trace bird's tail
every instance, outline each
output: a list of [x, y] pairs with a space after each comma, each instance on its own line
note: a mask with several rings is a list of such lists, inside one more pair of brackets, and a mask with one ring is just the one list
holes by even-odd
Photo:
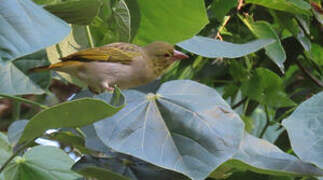
[[42, 72], [52, 70], [59, 70], [60, 68], [73, 66], [78, 65], [82, 64], [81, 63], [77, 61], [62, 61], [64, 62], [59, 62], [54, 64], [43, 66], [33, 68], [28, 71], [30, 73], [38, 72]]

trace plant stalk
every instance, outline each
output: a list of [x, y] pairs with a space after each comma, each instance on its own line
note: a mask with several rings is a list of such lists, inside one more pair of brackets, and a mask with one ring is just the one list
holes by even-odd
[[12, 96], [4, 94], [1, 94], [0, 92], [0, 97], [2, 97], [10, 99], [15, 101], [22, 102], [27, 104], [31, 104], [32, 105], [37, 106], [43, 109], [48, 109], [49, 107], [47, 106], [34, 101], [28, 100], [28, 99], [16, 96]]

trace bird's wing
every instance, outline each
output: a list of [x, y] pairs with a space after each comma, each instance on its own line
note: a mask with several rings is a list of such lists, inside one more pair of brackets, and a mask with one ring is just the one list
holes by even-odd
[[115, 43], [107, 45], [101, 47], [85, 49], [72, 54], [62, 58], [59, 58], [63, 61], [81, 61], [85, 62], [92, 61], [96, 61], [115, 62], [125, 64], [129, 64], [134, 58], [134, 57], [142, 55], [142, 51], [141, 51], [140, 47], [137, 46], [132, 44], [126, 43]]

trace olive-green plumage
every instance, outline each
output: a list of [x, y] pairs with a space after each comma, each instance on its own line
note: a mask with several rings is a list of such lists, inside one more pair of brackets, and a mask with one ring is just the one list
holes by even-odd
[[87, 84], [92, 92], [99, 93], [108, 90], [113, 90], [112, 86], [116, 84], [119, 88], [124, 89], [136, 87], [150, 82], [154, 80], [158, 77], [176, 60], [187, 58], [185, 54], [175, 50], [173, 46], [165, 42], [158, 42], [158, 41], [142, 47], [127, 43], [113, 43], [101, 47], [86, 49], [61, 58], [61, 62], [47, 66], [37, 67], [30, 70], [33, 72], [52, 70], [68, 73], [76, 77]]

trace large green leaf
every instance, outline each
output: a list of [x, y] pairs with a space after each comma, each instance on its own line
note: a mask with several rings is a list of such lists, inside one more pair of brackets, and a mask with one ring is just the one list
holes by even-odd
[[215, 90], [206, 86], [193, 81], [185, 80], [169, 81], [163, 84], [156, 94], [144, 94], [135, 90], [124, 91], [127, 101], [127, 106], [114, 116], [94, 124], [96, 130], [99, 137], [103, 143], [117, 151], [131, 155], [161, 167], [182, 173], [194, 179], [203, 179], [216, 168], [235, 154], [239, 145], [243, 132], [243, 123], [239, 117], [222, 98]]
[[247, 3], [251, 3], [263, 6], [269, 8], [275, 9], [277, 10], [284, 11], [295, 14], [304, 14], [309, 15], [311, 7], [310, 4], [303, 0], [248, 0], [244, 1]]
[[12, 154], [12, 148], [8, 140], [8, 137], [4, 134], [0, 132], [0, 168], [6, 160], [9, 159], [9, 158]]
[[25, 128], [19, 141], [21, 143], [37, 137], [42, 135], [46, 130], [50, 129], [66, 127], [80, 127], [88, 125], [107, 117], [114, 115], [117, 112], [124, 106], [124, 98], [122, 94], [118, 94], [121, 92], [115, 92], [114, 96], [121, 96], [117, 99], [115, 98], [111, 99], [117, 102], [116, 106], [113, 106], [115, 102], [111, 101], [112, 105], [108, 104], [101, 100], [88, 98], [85, 98], [59, 104], [48, 109], [42, 111], [34, 116], [28, 123]]
[[232, 161], [230, 162], [232, 166], [238, 168], [251, 170], [260, 173], [270, 174], [277, 175], [287, 175], [310, 176], [323, 176], [323, 170], [320, 169], [310, 164], [300, 160], [294, 156], [286, 153], [281, 150], [276, 146], [264, 140], [255, 137], [247, 133], [246, 132], [244, 138], [241, 144], [238, 153], [234, 156]]
[[275, 39], [275, 43], [273, 43], [265, 47], [266, 53], [272, 60], [280, 69], [283, 73], [284, 71], [284, 63], [286, 59], [286, 55], [285, 51], [282, 46], [278, 35], [277, 34], [269, 23], [265, 21], [260, 21], [254, 22], [251, 18], [247, 17], [248, 18], [241, 18], [242, 20], [245, 24], [255, 36], [262, 39], [266, 38]]
[[313, 163], [323, 169], [323, 157], [322, 159], [323, 150], [323, 92], [315, 95], [301, 104], [288, 118], [283, 121], [283, 125], [287, 130], [291, 143], [292, 147], [294, 151], [302, 160]]
[[1, 83], [0, 89], [0, 93], [12, 95], [33, 94], [40, 94], [44, 93], [44, 90], [43, 90], [37, 85], [13, 63], [11, 62], [7, 62], [9, 63], [2, 64], [0, 68], [0, 85]]
[[204, 57], [213, 58], [223, 57], [230, 58], [235, 58], [239, 57], [244, 56], [257, 51], [273, 43], [275, 41], [272, 39], [264, 39], [253, 41], [243, 44], [236, 44], [228, 42], [213, 39], [199, 36], [196, 36], [192, 38], [184, 41], [177, 44], [178, 46], [195, 54], [200, 55]]
[[276, 107], [283, 107], [292, 106], [296, 104], [287, 96], [288, 95], [284, 92], [283, 83], [283, 82], [281, 78], [273, 72], [267, 69], [263, 68], [257, 68], [248, 81], [243, 82], [241, 89], [243, 94], [254, 100], [255, 100], [264, 105], [266, 105]]
[[32, 148], [23, 155], [23, 157], [18, 156], [6, 167], [3, 173], [6, 180], [30, 180], [34, 179], [41, 180], [55, 180], [59, 179], [70, 180], [74, 180], [81, 177], [70, 170], [70, 169], [74, 162], [64, 151], [55, 147], [45, 146], [38, 146]]
[[87, 25], [91, 23], [94, 17], [98, 14], [100, 6], [101, 6], [101, 1], [97, 0], [74, 0], [72, 1], [65, 1], [60, 3], [47, 5], [47, 6], [43, 7], [50, 12], [63, 19], [67, 22], [71, 24]]
[[[188, 4], [186, 0], [156, 0], [152, 1], [142, 0], [136, 0], [140, 15], [136, 18], [140, 18], [139, 27], [135, 36], [133, 42], [137, 44], [142, 45], [158, 40], [166, 41], [173, 44], [188, 39], [192, 37], [200, 31], [208, 22], [204, 1], [205, 0], [191, 0]], [[135, 9], [129, 9], [133, 11]]]
[[68, 33], [70, 29], [66, 23], [53, 15], [44, 10], [29, 0], [20, 1], [16, 0], [3, 0], [0, 5], [0, 27], [1, 25], [0, 34], [0, 60], [11, 60], [37, 51], [48, 46], [56, 43], [63, 39]]

